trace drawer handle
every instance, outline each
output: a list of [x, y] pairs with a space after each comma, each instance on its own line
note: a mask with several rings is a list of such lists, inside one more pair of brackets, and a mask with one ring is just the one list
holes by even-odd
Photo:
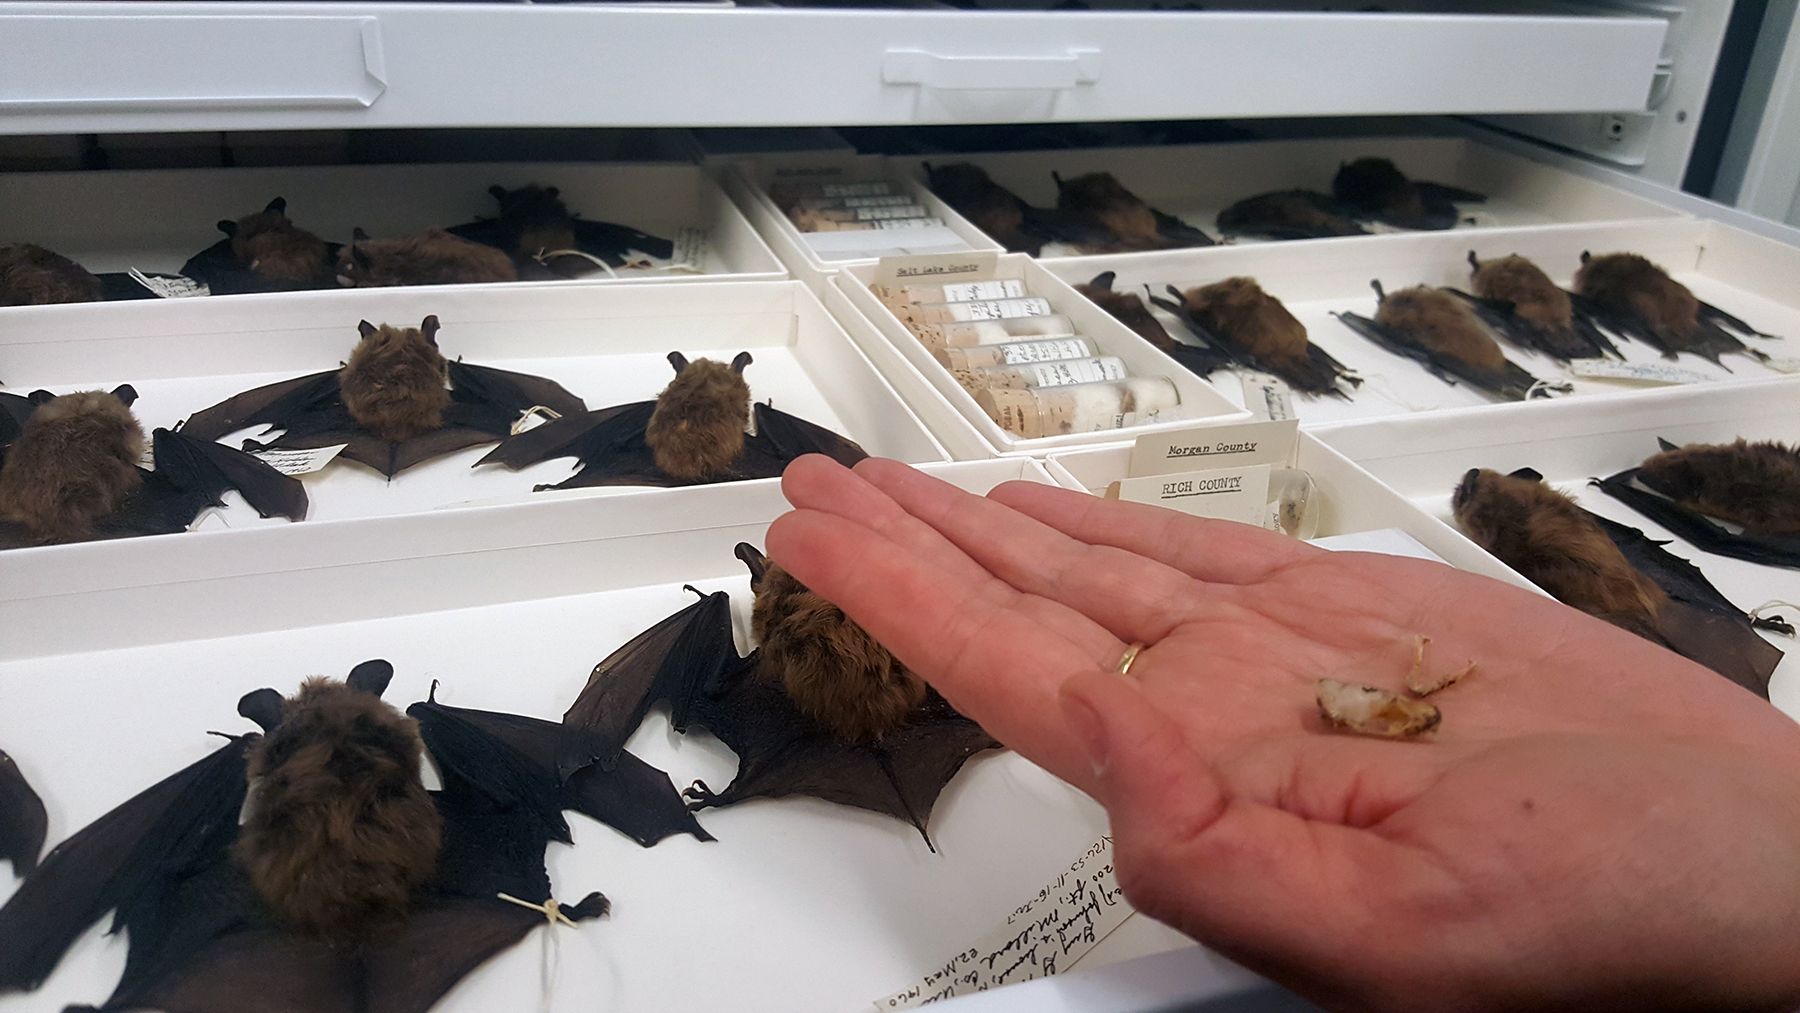
[[916, 50], [887, 50], [881, 70], [883, 83], [897, 85], [915, 85], [944, 90], [1031, 90], [1064, 89], [1099, 81], [1101, 66], [1101, 51], [1097, 49], [1072, 49], [1061, 55], [1025, 56], [947, 56]]

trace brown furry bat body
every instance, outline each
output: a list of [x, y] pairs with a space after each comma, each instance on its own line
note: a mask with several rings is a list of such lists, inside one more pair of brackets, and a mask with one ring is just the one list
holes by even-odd
[[751, 624], [759, 645], [757, 678], [780, 684], [798, 708], [845, 742], [875, 740], [900, 729], [927, 696], [927, 685], [837, 607], [811, 591], [748, 544], [741, 544], [736, 552], [750, 566], [755, 597]]
[[497, 185], [491, 186], [488, 191], [499, 202], [500, 214], [496, 232], [500, 247], [518, 258], [536, 257], [546, 252], [573, 249], [576, 245], [573, 218], [567, 207], [559, 198], [559, 189], [532, 184], [510, 191]]
[[1540, 480], [1503, 475], [1483, 468], [1468, 471], [1453, 498], [1454, 515], [1473, 541], [1562, 602], [1648, 639], [1664, 642], [1658, 631], [1658, 614], [1668, 600], [1661, 588], [1631, 565], [1607, 535], [1573, 501]]
[[1370, 211], [1380, 210], [1402, 219], [1421, 219], [1426, 213], [1425, 202], [1418, 186], [1406, 177], [1390, 159], [1376, 157], [1364, 157], [1342, 165], [1333, 180], [1333, 193], [1339, 199]]
[[339, 251], [337, 278], [339, 285], [360, 287], [517, 281], [517, 270], [507, 253], [495, 248], [467, 240], [436, 228], [393, 239], [371, 240], [358, 228], [351, 244]]
[[285, 198], [277, 197], [260, 212], [235, 221], [221, 220], [217, 227], [230, 237], [233, 255], [250, 271], [265, 278], [322, 286], [333, 284], [334, 272], [327, 244], [317, 236], [295, 226], [285, 214]]
[[1320, 206], [1332, 200], [1324, 195], [1302, 190], [1287, 190], [1258, 195], [1241, 200], [1220, 212], [1215, 221], [1222, 233], [1249, 235], [1281, 240], [1370, 234], [1359, 223]]
[[1699, 301], [1689, 289], [1672, 279], [1659, 267], [1642, 256], [1627, 252], [1585, 258], [1575, 277], [1575, 286], [1580, 293], [1606, 309], [1635, 316], [1674, 348], [1684, 348], [1698, 327]]
[[448, 365], [434, 341], [440, 323], [435, 315], [425, 317], [419, 328], [376, 327], [365, 320], [358, 323], [361, 339], [339, 374], [339, 388], [344, 405], [356, 422], [383, 440], [401, 442], [443, 426], [443, 414], [453, 401], [447, 386]]
[[1115, 291], [1110, 287], [1114, 276], [1112, 272], [1107, 272], [1088, 283], [1074, 284], [1075, 289], [1156, 347], [1166, 352], [1176, 347], [1177, 343], [1136, 293]]
[[1755, 535], [1800, 533], [1800, 449], [1773, 442], [1749, 443], [1741, 438], [1728, 445], [1697, 445], [1667, 450], [1644, 461], [1635, 475], [1641, 483], [1667, 496], [1688, 509], [1734, 523]]
[[1517, 255], [1511, 255], [1481, 263], [1471, 251], [1471, 287], [1476, 295], [1486, 298], [1511, 302], [1517, 315], [1535, 326], [1548, 330], [1566, 331], [1572, 326], [1573, 312], [1572, 303], [1567, 293], [1554, 284], [1546, 274], [1528, 259]]
[[657, 467], [677, 478], [701, 478], [727, 467], [743, 449], [750, 412], [750, 390], [741, 373], [752, 360], [748, 352], [740, 353], [730, 365], [703, 358], [690, 362], [677, 351], [667, 357], [678, 374], [659, 395], [645, 431], [645, 440], [653, 452]]
[[1183, 292], [1183, 298], [1191, 315], [1210, 332], [1259, 359], [1284, 369], [1305, 372], [1310, 366], [1306, 328], [1278, 300], [1267, 294], [1251, 277], [1239, 276]]
[[927, 165], [929, 187], [935, 194], [1009, 251], [1038, 255], [1045, 241], [1044, 237], [1030, 236], [1024, 232], [1025, 204], [1023, 200], [994, 182], [983, 169], [973, 164], [960, 163], [935, 167]]
[[422, 744], [416, 723], [371, 694], [330, 679], [312, 678], [281, 705], [281, 722], [251, 750], [248, 771], [256, 788], [233, 855], [277, 916], [307, 934], [350, 943], [405, 916], [412, 892], [431, 878], [443, 828], [438, 811], [420, 780]]
[[0, 517], [25, 525], [35, 537], [47, 542], [88, 536], [97, 520], [116, 511], [143, 482], [137, 463], [146, 443], [144, 434], [120, 388], [120, 392], [78, 392], [57, 397], [37, 407], [0, 465]]
[[43, 247], [29, 244], [0, 247], [0, 305], [11, 306], [54, 304], [97, 301], [102, 297], [102, 282], [77, 263]]
[[1095, 172], [1067, 181], [1052, 172], [1059, 189], [1058, 208], [1069, 220], [1103, 235], [1110, 235], [1112, 240], [1083, 244], [1093, 253], [1159, 250], [1213, 244], [1205, 234], [1153, 209], [1117, 181], [1109, 172]]
[[1391, 293], [1383, 293], [1375, 319], [1379, 323], [1402, 333], [1429, 350], [1451, 357], [1485, 371], [1500, 372], [1507, 368], [1507, 360], [1496, 342], [1485, 333], [1480, 322], [1471, 309], [1459, 299], [1435, 288], [1421, 285]]

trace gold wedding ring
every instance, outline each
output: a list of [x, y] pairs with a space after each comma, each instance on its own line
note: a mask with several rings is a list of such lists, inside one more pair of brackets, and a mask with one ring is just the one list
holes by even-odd
[[1133, 643], [1127, 648], [1115, 667], [1116, 674], [1127, 675], [1131, 667], [1140, 653], [1146, 645], [1139, 643]]

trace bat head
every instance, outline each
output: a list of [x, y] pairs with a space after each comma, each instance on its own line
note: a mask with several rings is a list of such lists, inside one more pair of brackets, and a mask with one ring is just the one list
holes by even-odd
[[729, 365], [704, 358], [689, 361], [678, 352], [671, 352], [668, 358], [677, 375], [658, 396], [644, 435], [659, 468], [677, 478], [701, 479], [722, 473], [743, 449], [750, 412], [750, 389], [741, 372], [753, 361], [748, 352], [739, 353]]
[[435, 315], [425, 317], [419, 328], [400, 328], [359, 321], [360, 340], [339, 375], [339, 389], [345, 407], [357, 424], [382, 439], [397, 443], [443, 427], [443, 413], [453, 400], [447, 387], [448, 365], [434, 338], [440, 326]]
[[8, 450], [0, 470], [0, 517], [25, 525], [38, 541], [69, 541], [91, 536], [95, 522], [119, 509], [143, 482], [138, 462], [146, 446], [145, 434], [129, 408], [137, 393], [128, 384], [112, 392], [87, 391], [46, 398], [36, 391], [29, 398], [36, 406]]

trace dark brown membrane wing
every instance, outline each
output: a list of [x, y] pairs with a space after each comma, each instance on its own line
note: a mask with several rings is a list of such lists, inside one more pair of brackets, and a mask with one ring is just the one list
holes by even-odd
[[283, 516], [295, 521], [303, 520], [308, 510], [308, 498], [304, 485], [299, 479], [283, 474], [251, 455], [216, 442], [193, 439], [180, 431], [157, 430], [159, 471], [163, 468], [161, 455], [165, 447], [186, 446], [201, 456], [226, 486], [237, 489], [261, 517]]
[[869, 456], [857, 443], [835, 432], [759, 402], [754, 408], [757, 429], [756, 440], [766, 440], [775, 450], [777, 455], [789, 462], [808, 453], [824, 454], [849, 468]]
[[543, 377], [455, 361], [448, 365], [453, 396], [460, 401], [499, 405], [511, 410], [515, 415], [535, 406], [547, 407], [565, 416], [583, 413], [588, 410], [585, 402], [554, 381]]
[[316, 409], [334, 401], [338, 396], [337, 370], [299, 377], [253, 389], [191, 415], [180, 428], [185, 435], [197, 440], [215, 440], [231, 432], [258, 425], [281, 426], [292, 416]]
[[1656, 631], [1672, 649], [1767, 700], [1770, 675], [1783, 657], [1782, 652], [1761, 638], [1745, 619], [1736, 619], [1705, 610], [1678, 600], [1670, 600], [1657, 615]]
[[1667, 499], [1633, 484], [1638, 469], [1632, 468], [1593, 482], [1604, 492], [1667, 529], [1682, 539], [1707, 552], [1760, 564], [1800, 569], [1800, 536], [1735, 534], [1706, 517], [1687, 510]]
[[565, 782], [582, 768], [597, 761], [608, 768], [617, 760], [625, 743], [654, 704], [667, 699], [671, 706], [671, 721], [678, 730], [686, 727], [702, 695], [722, 684], [725, 675], [741, 664], [732, 635], [728, 595], [717, 591], [648, 628], [597, 664], [579, 697], [563, 716], [562, 731], [556, 750], [557, 771]]
[[390, 476], [421, 463], [468, 448], [496, 442], [497, 436], [477, 429], [458, 427], [447, 427], [393, 445], [390, 468], [376, 467]]
[[558, 457], [575, 457], [585, 465], [616, 447], [634, 443], [642, 444], [644, 431], [655, 406], [655, 401], [643, 401], [563, 416], [508, 438], [476, 464], [500, 464], [515, 469]]
[[9, 860], [16, 876], [22, 877], [36, 869], [47, 831], [47, 814], [41, 799], [31, 787], [10, 756], [0, 750], [0, 857]]

